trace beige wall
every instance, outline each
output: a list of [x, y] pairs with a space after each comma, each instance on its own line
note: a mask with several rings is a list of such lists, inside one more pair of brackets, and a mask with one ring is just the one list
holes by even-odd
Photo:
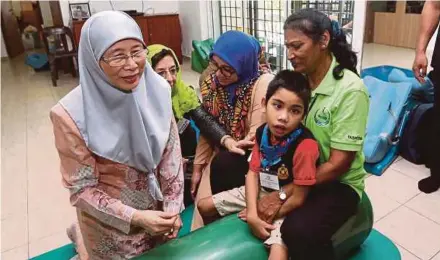
[[[175, 0], [175, 1], [144, 0], [140, 1], [132, 1], [112, 0], [113, 5], [116, 10], [137, 10], [138, 12], [157, 13], [178, 13], [179, 7], [179, 1]], [[60, 6], [63, 18], [64, 25], [69, 25], [70, 20], [70, 16], [69, 3], [74, 3], [76, 2], [81, 3], [88, 2], [83, 0], [72, 0], [68, 1], [60, 1]], [[93, 1], [89, 1], [90, 9], [92, 14], [98, 12], [106, 10], [112, 10], [112, 6], [111, 6], [109, 1], [101, 1], [95, 0]], [[142, 1], [143, 3], [143, 11], [142, 8]]]
[[44, 27], [53, 26], [53, 21], [51, 12], [49, 2], [47, 1], [40, 1], [40, 8], [43, 20]]
[[8, 56], [5, 45], [3, 36], [1, 31], [0, 29], [1, 45], [1, 57], [8, 57]]

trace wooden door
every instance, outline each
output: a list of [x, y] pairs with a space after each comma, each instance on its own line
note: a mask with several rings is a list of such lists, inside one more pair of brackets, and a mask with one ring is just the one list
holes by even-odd
[[81, 30], [85, 22], [86, 21], [80, 20], [82, 21], [73, 21], [72, 24], [72, 30], [74, 39], [76, 46], [79, 46], [80, 38], [81, 34]]
[[138, 24], [141, 30], [143, 37], [143, 39], [146, 45], [150, 45], [149, 41], [148, 32], [148, 28], [147, 21], [146, 17], [142, 16], [137, 16], [133, 18], [135, 19], [135, 20]]
[[369, 43], [373, 42], [374, 30], [374, 14], [372, 6], [372, 1], [370, 0], [367, 2], [366, 11], [365, 26], [364, 37], [364, 41], [365, 43]]
[[62, 26], [64, 25], [61, 12], [59, 1], [49, 1], [49, 4], [51, 13], [54, 26]]
[[179, 20], [178, 15], [159, 15], [155, 16], [150, 16], [147, 21], [148, 27], [148, 44], [161, 44], [166, 46], [172, 49], [176, 54], [178, 58], [180, 63], [182, 63], [182, 53], [181, 48], [182, 40], [180, 24]]
[[148, 26], [149, 40], [149, 44], [161, 44], [165, 45], [165, 44], [170, 42], [170, 29], [168, 23], [168, 16], [151, 16], [153, 17], [148, 17]]
[[21, 10], [21, 22], [23, 26], [23, 30], [27, 25], [31, 25], [38, 29], [38, 32], [42, 30], [41, 26], [43, 23], [43, 19], [41, 13], [41, 12], [38, 1], [32, 2], [34, 1], [22, 1], [20, 2]]
[[21, 37], [17, 20], [13, 14], [10, 1], [1, 1], [1, 23], [2, 35], [4, 39], [6, 49], [10, 58], [13, 58], [23, 53], [24, 52], [24, 48]]

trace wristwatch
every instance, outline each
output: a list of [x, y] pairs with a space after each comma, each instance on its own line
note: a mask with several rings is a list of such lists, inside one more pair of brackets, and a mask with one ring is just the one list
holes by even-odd
[[282, 186], [279, 191], [279, 199], [284, 202], [286, 200], [287, 196], [287, 195], [283, 189]]

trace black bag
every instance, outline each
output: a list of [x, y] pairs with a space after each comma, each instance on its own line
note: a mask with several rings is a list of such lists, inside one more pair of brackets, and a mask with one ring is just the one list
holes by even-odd
[[429, 103], [425, 104], [417, 104], [411, 112], [409, 121], [408, 121], [400, 143], [400, 155], [405, 159], [415, 164], [425, 164], [428, 168], [430, 160], [429, 157], [433, 155], [432, 146], [432, 142], [433, 138], [440, 138], [438, 137], [434, 137], [434, 130], [433, 103]]

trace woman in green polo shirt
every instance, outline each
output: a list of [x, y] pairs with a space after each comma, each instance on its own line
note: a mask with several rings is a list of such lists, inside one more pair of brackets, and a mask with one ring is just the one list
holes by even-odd
[[369, 105], [369, 97], [365, 87], [358, 75], [356, 68], [357, 62], [357, 56], [352, 50], [337, 22], [332, 22], [324, 13], [311, 9], [303, 9], [291, 15], [286, 21], [284, 25], [285, 44], [288, 51], [288, 58], [294, 69], [307, 75], [312, 92], [312, 99], [310, 103], [308, 116], [304, 119], [304, 124], [310, 129], [319, 143], [320, 153], [320, 165], [317, 171], [317, 184], [304, 205], [291, 213], [287, 216], [281, 229], [282, 237], [289, 250], [289, 254], [296, 259], [333, 259], [332, 235], [355, 213], [364, 187], [364, 180], [366, 173], [363, 167], [364, 156], [362, 151], [366, 128]]

